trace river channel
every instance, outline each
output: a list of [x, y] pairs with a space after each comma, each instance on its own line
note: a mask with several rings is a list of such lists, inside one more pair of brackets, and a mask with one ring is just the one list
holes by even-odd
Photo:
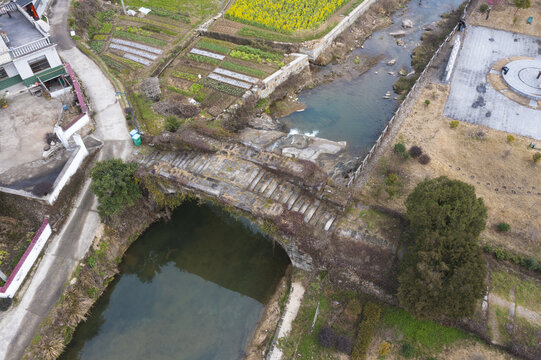
[[[411, 71], [411, 51], [420, 44], [420, 39], [425, 27], [441, 19], [440, 15], [456, 9], [464, 0], [412, 0], [406, 8], [395, 13], [391, 27], [373, 33], [371, 37], [364, 42], [363, 47], [353, 51], [345, 63], [327, 66], [318, 70], [323, 73], [328, 72], [341, 73], [344, 67], [351, 67], [356, 57], [363, 58], [381, 56], [381, 61], [365, 73], [355, 78], [339, 79], [315, 88], [301, 91], [298, 100], [306, 105], [306, 109], [300, 112], [296, 112], [280, 120], [289, 128], [295, 131], [337, 141], [347, 141], [349, 150], [354, 153], [361, 155], [373, 145], [399, 105], [399, 101], [394, 99], [392, 86], [397, 79], [397, 75], [401, 67]], [[406, 35], [400, 38], [405, 46], [397, 46], [397, 38], [388, 34], [402, 29], [402, 22], [405, 18], [413, 21], [413, 28], [405, 29]], [[387, 92], [392, 92], [392, 99], [383, 99]], [[391, 66], [386, 64], [394, 58], [397, 62]]]
[[223, 360], [242, 359], [243, 352], [256, 327], [265, 304], [285, 272], [290, 260], [282, 249], [258, 233], [253, 225], [242, 219], [236, 219], [211, 206], [188, 203], [177, 208], [170, 221], [153, 224], [129, 249], [120, 266], [121, 274], [108, 288], [92, 309], [87, 321], [79, 325], [70, 344], [61, 359], [66, 360], [173, 360]]
[[[121, 272], [94, 306], [88, 319], [78, 327], [71, 342], [60, 360], [136, 360], [140, 359], [165, 360], [242, 360], [244, 350], [257, 324], [263, 308], [289, 264], [289, 260], [284, 251], [256, 231], [253, 225], [241, 219], [234, 219], [214, 207], [187, 203], [176, 209], [170, 222], [162, 222], [152, 225], [128, 250], [120, 267]], [[355, 78], [340, 79], [300, 93], [299, 100], [307, 105], [307, 110], [293, 114], [281, 120], [291, 129], [338, 141], [347, 140], [350, 150], [360, 154], [372, 145], [400, 103], [396, 100], [382, 98], [392, 87], [400, 68], [410, 69], [410, 53], [419, 43], [423, 27], [440, 19], [440, 15], [458, 7], [463, 0], [423, 0], [410, 2], [407, 8], [396, 13], [391, 27], [374, 33], [364, 44], [363, 48], [354, 50], [349, 59], [382, 56], [382, 60], [367, 72]], [[402, 19], [411, 19], [414, 25], [402, 39], [404, 46], [397, 46], [396, 39], [388, 34], [401, 29]], [[330, 65], [318, 71], [340, 72], [340, 68], [351, 64]], [[386, 65], [390, 59], [397, 59], [393, 66]]]

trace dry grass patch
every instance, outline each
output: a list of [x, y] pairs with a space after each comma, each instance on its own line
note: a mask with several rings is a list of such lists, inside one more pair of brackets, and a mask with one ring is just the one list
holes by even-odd
[[[541, 250], [541, 230], [538, 222], [541, 217], [541, 187], [540, 166], [535, 164], [532, 160], [533, 151], [527, 148], [532, 139], [516, 135], [513, 142], [506, 141], [507, 133], [462, 122], [455, 129], [448, 126], [452, 119], [442, 116], [443, 110], [450, 89], [444, 85], [432, 85], [427, 86], [391, 144], [402, 141], [408, 149], [414, 145], [421, 146], [424, 153], [430, 155], [431, 161], [424, 166], [414, 159], [405, 160], [393, 151], [393, 145], [388, 148], [369, 181], [361, 191], [361, 200], [368, 205], [381, 205], [400, 212], [405, 213], [404, 201], [407, 196], [420, 181], [444, 175], [475, 186], [477, 195], [483, 198], [488, 208], [487, 228], [481, 235], [482, 241], [520, 253], [538, 258]], [[387, 190], [386, 177], [391, 173], [397, 174], [401, 186], [393, 191], [392, 197]], [[505, 233], [497, 231], [497, 224], [503, 221], [511, 225], [511, 230]], [[430, 106], [425, 106], [425, 99], [430, 99]]]
[[[502, 4], [497, 6], [491, 10], [488, 20], [486, 18], [486, 13], [479, 12], [479, 6], [486, 3], [482, 1], [477, 3], [477, 7], [468, 19], [468, 23], [472, 25], [476, 25], [499, 29], [538, 37], [541, 33], [541, 0], [531, 0], [532, 6], [527, 9], [517, 9], [511, 0], [504, 0]], [[532, 24], [527, 24], [527, 19], [531, 16], [534, 18]]]

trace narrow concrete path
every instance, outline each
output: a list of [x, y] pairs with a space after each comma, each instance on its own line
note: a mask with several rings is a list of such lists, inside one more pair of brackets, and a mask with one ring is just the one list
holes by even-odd
[[[21, 359], [25, 349], [30, 343], [40, 324], [57, 302], [63, 289], [64, 285], [88, 250], [100, 225], [100, 220], [96, 211], [97, 202], [90, 189], [90, 179], [87, 179], [79, 195], [74, 204], [74, 208], [62, 229], [54, 229], [57, 233], [51, 238], [44, 254], [25, 289], [21, 289], [17, 297], [21, 301], [14, 304], [8, 312], [0, 313], [0, 359], [11, 360]], [[96, 124], [95, 136], [103, 141], [104, 145], [98, 156], [98, 160], [116, 158], [128, 159], [132, 151], [132, 147], [122, 109], [116, 100], [114, 88], [95, 63], [75, 48], [67, 32], [67, 18], [70, 0], [56, 0], [50, 12], [51, 30], [54, 39], [59, 42], [58, 50], [64, 61], [69, 62], [82, 83], [94, 114], [93, 118]]]
[[[296, 317], [301, 305], [305, 290], [301, 283], [296, 282], [291, 284], [291, 292], [284, 313], [283, 317], [276, 339], [278, 340], [286, 336], [291, 330], [292, 324]], [[273, 345], [271, 351], [266, 358], [269, 360], [278, 360], [282, 359], [283, 354], [282, 350]]]

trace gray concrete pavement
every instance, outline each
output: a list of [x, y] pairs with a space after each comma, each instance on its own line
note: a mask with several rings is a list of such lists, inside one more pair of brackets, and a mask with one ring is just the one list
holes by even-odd
[[[88, 178], [75, 202], [72, 212], [62, 229], [54, 229], [56, 233], [50, 239], [46, 250], [31, 278], [17, 296], [21, 302], [14, 304], [8, 312], [0, 313], [0, 359], [16, 360], [21, 358], [25, 349], [30, 343], [40, 324], [57, 302], [66, 282], [88, 250], [100, 225], [100, 220], [96, 211], [97, 202], [90, 189], [90, 181]], [[93, 110], [96, 127], [95, 136], [103, 141], [104, 145], [98, 156], [98, 160], [114, 158], [128, 159], [133, 148], [129, 136], [122, 110], [116, 101], [114, 88], [95, 63], [75, 48], [73, 42], [67, 34], [67, 20], [69, 0], [56, 0], [50, 12], [51, 29], [53, 37], [59, 44], [59, 52], [65, 61], [69, 62], [82, 83]]]
[[460, 51], [451, 80], [451, 88], [449, 97], [444, 109], [444, 115], [454, 119], [485, 126], [498, 130], [541, 139], [541, 111], [522, 106], [496, 91], [487, 81], [486, 77], [495, 63], [502, 59], [518, 56], [537, 57], [541, 52], [541, 39], [529, 36], [482, 27], [469, 26], [466, 31], [463, 47]]

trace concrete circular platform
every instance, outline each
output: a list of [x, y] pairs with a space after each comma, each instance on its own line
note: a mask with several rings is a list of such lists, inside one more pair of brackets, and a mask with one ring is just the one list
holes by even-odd
[[522, 96], [536, 100], [541, 100], [541, 58], [537, 58], [535, 59], [524, 59], [512, 61], [505, 65], [508, 69], [506, 74], [502, 68], [502, 77], [511, 90]]

